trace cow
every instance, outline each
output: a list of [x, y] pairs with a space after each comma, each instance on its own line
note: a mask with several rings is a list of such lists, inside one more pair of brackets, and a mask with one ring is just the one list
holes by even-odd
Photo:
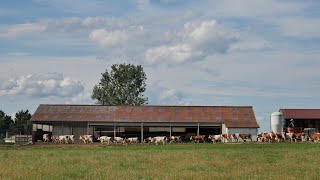
[[113, 143], [118, 144], [118, 143], [123, 144], [124, 143], [124, 139], [121, 137], [114, 137], [113, 139], [112, 137]]
[[109, 145], [111, 141], [111, 137], [106, 136], [102, 136], [97, 139], [97, 140], [101, 142], [101, 144], [104, 144], [106, 141], [107, 145]]
[[182, 141], [181, 136], [170, 136], [169, 138], [170, 144], [173, 142], [177, 143], [181, 143]]
[[231, 143], [234, 139], [234, 136], [231, 134], [221, 134], [221, 141], [224, 142], [230, 142], [231, 140]]
[[275, 133], [275, 141], [279, 143], [282, 142], [284, 142], [285, 138], [284, 134], [282, 133]]
[[257, 141], [260, 142], [264, 142], [264, 133], [261, 133], [257, 135]]
[[51, 139], [54, 144], [60, 143], [59, 142], [59, 136], [51, 136]]
[[146, 138], [144, 139], [144, 143], [150, 144], [153, 140], [153, 138], [151, 137]]
[[290, 140], [290, 142], [293, 142], [294, 140], [294, 133], [287, 133], [285, 134], [286, 140]]
[[157, 145], [160, 143], [162, 143], [164, 146], [166, 142], [166, 136], [155, 136], [157, 137], [153, 137], [151, 141], [152, 142], [156, 144]]
[[293, 137], [294, 142], [297, 142], [299, 140], [303, 142], [304, 141], [306, 141], [308, 136], [304, 133], [295, 133], [294, 132]]
[[319, 144], [320, 140], [320, 133], [316, 133], [312, 134], [309, 138], [309, 141], [316, 143], [317, 141]]
[[244, 142], [248, 141], [248, 140], [252, 141], [252, 135], [250, 134], [240, 134], [238, 133], [234, 135], [235, 139], [237, 139], [238, 142], [240, 139]]
[[127, 144], [137, 144], [138, 142], [138, 137], [130, 137], [132, 138], [128, 138], [123, 141]]
[[60, 144], [64, 144], [64, 143], [68, 144], [68, 137], [65, 135], [61, 135], [57, 137], [59, 137], [59, 142]]
[[209, 135], [208, 138], [209, 139], [214, 143], [217, 142], [221, 142], [221, 135]]
[[190, 141], [191, 141], [199, 143], [201, 140], [204, 144], [205, 140], [205, 135], [198, 135], [196, 136], [190, 136]]
[[49, 142], [50, 140], [49, 134], [43, 134], [43, 142]]
[[69, 141], [71, 144], [74, 144], [74, 135], [66, 135], [66, 139], [68, 145]]
[[92, 135], [80, 135], [79, 140], [81, 140], [85, 143], [83, 144], [93, 143]]

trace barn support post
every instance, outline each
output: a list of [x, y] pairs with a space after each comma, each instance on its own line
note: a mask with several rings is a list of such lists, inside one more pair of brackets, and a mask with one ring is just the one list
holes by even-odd
[[170, 122], [170, 127], [169, 134], [170, 138], [172, 135], [172, 127]]
[[141, 144], [145, 143], [144, 142], [144, 138], [142, 137], [144, 137], [143, 124], [142, 122], [141, 125]]
[[197, 131], [197, 135], [198, 137], [200, 133], [199, 130], [200, 132], [199, 124], [198, 122]]
[[114, 123], [114, 131], [113, 129], [114, 133], [114, 137], [116, 137], [116, 123]]
[[93, 138], [95, 138], [95, 132], [94, 134], [95, 130], [95, 126], [94, 125], [92, 130], [93, 130], [92, 134], [93, 132], [92, 136], [93, 134]]
[[87, 129], [86, 127], [87, 131], [86, 129], [86, 134], [89, 135], [89, 121], [87, 124]]

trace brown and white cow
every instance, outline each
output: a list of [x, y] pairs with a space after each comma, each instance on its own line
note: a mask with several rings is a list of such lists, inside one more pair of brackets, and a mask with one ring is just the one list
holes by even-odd
[[234, 138], [233, 134], [221, 134], [221, 141], [224, 142], [231, 142], [235, 139]]
[[138, 144], [138, 137], [130, 137], [132, 138], [128, 138], [123, 141], [127, 144]]
[[320, 133], [316, 133], [312, 134], [309, 138], [309, 141], [316, 143], [317, 141], [319, 144], [320, 140]]
[[81, 135], [79, 138], [79, 140], [83, 141], [85, 143], [83, 144], [93, 143], [92, 135]]
[[144, 139], [144, 143], [150, 144], [152, 142], [153, 138], [151, 137], [146, 138]]
[[182, 141], [181, 136], [170, 136], [169, 140], [171, 145], [172, 142], [177, 143], [181, 143]]
[[195, 136], [190, 136], [190, 141], [197, 142], [198, 144], [201, 140], [204, 144], [205, 140], [205, 135], [197, 135]]
[[294, 142], [297, 142], [299, 139], [299, 141], [303, 141], [303, 140], [305, 137], [305, 133], [294, 133], [292, 137]]
[[59, 136], [53, 136], [55, 135], [51, 136], [51, 138], [52, 142], [56, 144], [59, 143]]
[[237, 138], [237, 141], [242, 140], [244, 142], [248, 141], [248, 140], [252, 141], [252, 135], [250, 134], [242, 134], [236, 133], [234, 136], [236, 140]]

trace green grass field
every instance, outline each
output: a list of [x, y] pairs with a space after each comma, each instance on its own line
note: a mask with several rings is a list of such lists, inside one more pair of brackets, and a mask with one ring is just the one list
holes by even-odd
[[52, 146], [48, 147], [30, 146], [24, 147], [0, 146], [0, 179], [215, 179], [219, 178], [262, 179], [320, 179], [320, 145], [307, 143], [257, 144], [215, 144], [207, 143], [205, 144], [190, 144], [157, 146], [153, 145], [147, 146], [116, 146], [102, 147], [98, 145], [93, 146], [57, 147]]

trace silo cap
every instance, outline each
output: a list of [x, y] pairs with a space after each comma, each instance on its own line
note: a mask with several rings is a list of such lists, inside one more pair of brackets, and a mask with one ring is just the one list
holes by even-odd
[[270, 115], [275, 116], [280, 116], [281, 115], [282, 116], [283, 115], [282, 112], [274, 112]]

